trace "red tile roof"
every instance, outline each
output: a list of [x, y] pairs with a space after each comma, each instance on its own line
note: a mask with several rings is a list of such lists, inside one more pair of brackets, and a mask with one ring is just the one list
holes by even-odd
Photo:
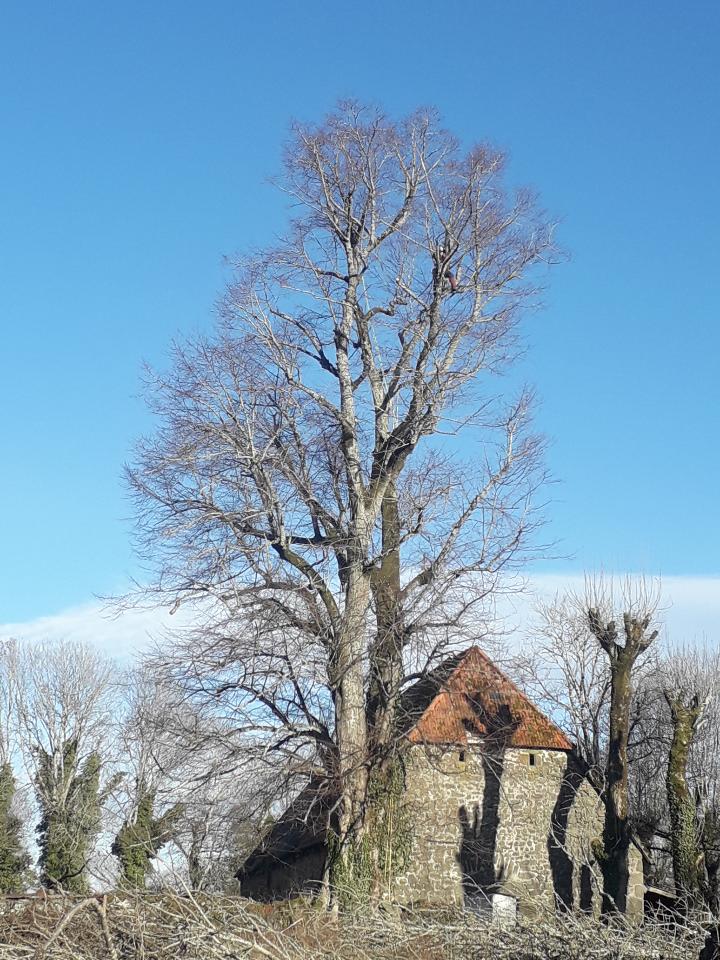
[[573, 747], [568, 739], [478, 647], [471, 647], [462, 655], [450, 661], [440, 688], [429, 701], [408, 732], [408, 738], [415, 743], [450, 744], [466, 744], [468, 734], [484, 738], [489, 736], [502, 737], [505, 745], [513, 747], [570, 751]]

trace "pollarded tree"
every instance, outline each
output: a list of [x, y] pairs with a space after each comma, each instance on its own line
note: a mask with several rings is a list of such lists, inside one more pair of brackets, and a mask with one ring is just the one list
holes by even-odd
[[[609, 659], [589, 627], [586, 597], [567, 592], [558, 595], [551, 601], [539, 603], [527, 639], [511, 660], [511, 667], [521, 684], [567, 734], [597, 787], [603, 786], [609, 741], [609, 718], [611, 695], [611, 669]], [[648, 739], [657, 746], [658, 739], [649, 728], [659, 723], [657, 706], [662, 703], [662, 695], [657, 687], [658, 661], [654, 648], [650, 648], [636, 662], [633, 669], [633, 698], [631, 707], [628, 758], [631, 769], [631, 787], [645, 802], [637, 805], [633, 815], [636, 829], [642, 828], [637, 818], [654, 820], [655, 797], [647, 797], [645, 780], [652, 763], [656, 765], [655, 776], [665, 767], [665, 754], [657, 749], [648, 757]], [[658, 792], [661, 797], [664, 789], [660, 786]]]
[[246, 756], [282, 756], [288, 770], [329, 777], [337, 785], [338, 862], [347, 878], [358, 843], [372, 844], [367, 784], [396, 748], [400, 691], [470, 630], [478, 634], [477, 612], [496, 585], [499, 573], [522, 554], [533, 526], [530, 501], [539, 480], [539, 443], [527, 430], [531, 396], [504, 398], [495, 376], [514, 358], [519, 312], [534, 301], [534, 273], [552, 254], [552, 231], [528, 191], [513, 192], [503, 185], [504, 157], [486, 145], [465, 150], [424, 111], [396, 124], [377, 111], [345, 103], [319, 127], [295, 125], [280, 185], [293, 202], [293, 220], [278, 246], [241, 261], [223, 302], [217, 332], [176, 349], [171, 372], [152, 378], [152, 405], [161, 422], [156, 434], [142, 442], [128, 476], [137, 501], [139, 547], [157, 571], [150, 589], [161, 602], [194, 605], [197, 627], [159, 663], [198, 702], [213, 706], [221, 729], [231, 728], [244, 737]]
[[[628, 753], [633, 695], [634, 671], [639, 658], [647, 651], [658, 636], [658, 630], [651, 627], [658, 600], [652, 588], [643, 582], [625, 581], [619, 603], [614, 596], [613, 585], [598, 579], [591, 586], [587, 603], [587, 614], [589, 627], [609, 661], [611, 681], [607, 759], [605, 771], [604, 794], [605, 809], [602, 848], [596, 850], [603, 875], [603, 914], [626, 913], [629, 881], [629, 853], [632, 835], [629, 801], [629, 772]], [[618, 627], [618, 604], [622, 607], [622, 636]]]
[[669, 715], [666, 786], [674, 880], [677, 893], [691, 903], [704, 898], [716, 916], [718, 911], [717, 896], [713, 896], [711, 879], [716, 855], [717, 836], [714, 828], [720, 772], [717, 756], [720, 664], [720, 655], [711, 649], [695, 646], [670, 651], [665, 660], [659, 682], [661, 686]]

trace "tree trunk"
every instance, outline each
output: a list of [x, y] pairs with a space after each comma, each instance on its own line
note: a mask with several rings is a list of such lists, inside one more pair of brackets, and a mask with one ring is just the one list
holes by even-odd
[[394, 745], [397, 698], [403, 673], [402, 657], [404, 640], [400, 570], [400, 539], [401, 533], [397, 494], [394, 484], [390, 484], [382, 504], [382, 558], [380, 566], [373, 573], [372, 586], [376, 618], [376, 636], [370, 658], [370, 683], [368, 695], [368, 724], [372, 753], [382, 762]]
[[204, 877], [204, 873], [202, 861], [202, 844], [206, 831], [198, 824], [193, 823], [191, 827], [191, 839], [187, 859], [189, 887], [191, 891], [198, 891], [202, 889]]
[[626, 913], [629, 876], [629, 850], [631, 839], [628, 803], [628, 760], [627, 755], [630, 709], [632, 695], [631, 674], [633, 658], [627, 655], [625, 650], [619, 649], [617, 656], [611, 660], [612, 675], [609, 742], [606, 781], [605, 812], [603, 835], [603, 848], [600, 859], [603, 881], [602, 913], [606, 914]]
[[632, 693], [632, 672], [638, 657], [657, 639], [658, 630], [649, 631], [651, 611], [640, 617], [627, 610], [623, 615], [625, 643], [619, 644], [616, 621], [603, 622], [597, 608], [589, 608], [588, 613], [589, 627], [609, 657], [611, 677], [608, 754], [606, 768], [604, 826], [601, 847], [596, 852], [603, 876], [602, 912], [604, 916], [626, 913], [629, 881], [629, 853], [632, 837], [629, 816], [628, 773], [628, 747]]
[[680, 699], [673, 699], [667, 691], [665, 695], [671, 712], [673, 735], [669, 754], [666, 785], [671, 827], [671, 841], [675, 887], [676, 894], [693, 901], [698, 895], [700, 887], [700, 876], [699, 869], [701, 861], [696, 822], [696, 805], [688, 787], [686, 775], [689, 754], [701, 709], [696, 698], [689, 706], [685, 706]]
[[364, 654], [365, 649], [366, 619], [370, 594], [369, 579], [360, 564], [354, 564], [346, 573], [346, 602], [343, 629], [338, 638], [331, 671], [331, 681], [335, 694], [335, 708], [340, 802], [338, 814], [338, 845], [334, 855], [335, 865], [332, 871], [333, 887], [340, 883], [352, 888], [361, 868], [358, 860], [364, 825], [368, 777], [368, 742], [365, 700]]
[[708, 933], [703, 947], [699, 955], [698, 960], [720, 960], [720, 926], [714, 925]]
[[382, 556], [380, 565], [374, 570], [371, 583], [375, 607], [376, 636], [370, 651], [370, 677], [367, 705], [370, 762], [368, 800], [368, 815], [369, 829], [367, 839], [368, 859], [372, 873], [370, 894], [373, 901], [378, 901], [392, 889], [394, 878], [406, 862], [408, 841], [407, 833], [408, 827], [403, 798], [404, 776], [402, 762], [398, 757], [399, 744], [397, 724], [397, 711], [399, 694], [404, 672], [403, 655], [405, 640], [401, 578], [401, 525], [396, 487], [390, 483], [382, 503]]

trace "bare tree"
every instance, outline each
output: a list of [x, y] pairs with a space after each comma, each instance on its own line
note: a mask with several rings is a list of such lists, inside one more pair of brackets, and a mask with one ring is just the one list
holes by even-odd
[[115, 799], [120, 808], [120, 821], [111, 848], [119, 863], [121, 884], [131, 888], [144, 888], [154, 860], [164, 846], [172, 840], [182, 808], [171, 789], [175, 772], [183, 763], [182, 747], [166, 735], [166, 711], [169, 705], [160, 687], [139, 668], [127, 672], [123, 685], [126, 714], [120, 735], [120, 744], [124, 770]]
[[17, 720], [16, 707], [16, 690], [18, 645], [16, 640], [9, 639], [0, 641], [0, 766], [13, 762], [15, 752], [13, 738]]
[[[649, 628], [658, 600], [658, 589], [642, 579], [628, 579], [620, 583], [600, 577], [586, 579], [586, 590], [581, 594], [572, 591], [538, 607], [539, 619], [525, 647], [513, 661], [518, 678], [570, 736], [595, 786], [602, 790], [607, 809], [602, 848], [596, 850], [603, 872], [605, 887], [604, 912], [625, 911], [628, 879], [628, 852], [631, 836], [642, 843], [646, 858], [666, 809], [662, 784], [667, 752], [667, 729], [660, 707], [663, 697], [657, 683], [658, 660], [653, 645], [657, 633]], [[619, 638], [617, 608], [623, 607], [623, 642]]]
[[34, 784], [41, 816], [38, 828], [42, 882], [48, 886], [77, 891], [86, 889], [88, 867], [99, 828], [102, 801], [113, 783], [101, 784], [102, 765], [114, 732], [113, 663], [99, 652], [81, 643], [61, 641], [18, 644], [15, 666], [15, 684], [18, 726], [25, 761]]
[[122, 684], [125, 713], [119, 745], [124, 775], [114, 795], [117, 831], [111, 848], [120, 866], [120, 879], [124, 886], [141, 888], [148, 884], [161, 888], [176, 886], [183, 890], [234, 889], [234, 872], [241, 866], [235, 860], [245, 838], [253, 847], [257, 841], [258, 811], [266, 811], [271, 801], [259, 774], [265, 769], [254, 771], [246, 763], [240, 780], [232, 766], [225, 769], [228, 752], [241, 751], [243, 743], [236, 738], [229, 747], [232, 732], [220, 729], [215, 715], [205, 718], [183, 701], [184, 690], [165, 681], [158, 683], [145, 662], [127, 673]]
[[[660, 594], [650, 583], [642, 580], [623, 582], [619, 598], [612, 582], [601, 578], [588, 582], [586, 606], [589, 627], [609, 660], [611, 676], [611, 689], [609, 715], [609, 739], [604, 788], [605, 812], [602, 847], [598, 852], [603, 878], [603, 913], [626, 912], [629, 876], [628, 855], [632, 837], [629, 804], [629, 777], [628, 750], [633, 692], [633, 671], [638, 660], [658, 637], [658, 629], [651, 629]], [[618, 606], [622, 611], [622, 641], [618, 627]]]
[[0, 893], [16, 893], [23, 889], [32, 879], [29, 869], [30, 859], [27, 849], [29, 818], [27, 790], [19, 789], [15, 769], [18, 757], [15, 739], [17, 724], [16, 698], [17, 660], [17, 642], [10, 639], [0, 642]]
[[180, 853], [183, 867], [180, 880], [194, 891], [226, 891], [239, 889], [235, 877], [244, 860], [257, 843], [259, 823], [258, 811], [253, 802], [251, 784], [245, 783], [239, 786], [232, 778], [216, 777], [193, 785], [191, 790], [185, 790], [182, 811], [175, 838], [175, 845]]
[[539, 603], [537, 610], [538, 616], [523, 647], [513, 659], [512, 668], [524, 687], [568, 735], [596, 783], [602, 783], [607, 752], [611, 676], [607, 657], [590, 630], [586, 613], [573, 595], [558, 595], [553, 601]]
[[[538, 603], [536, 610], [537, 615], [520, 650], [511, 657], [510, 668], [527, 691], [567, 734], [596, 786], [602, 786], [608, 754], [611, 689], [611, 672], [609, 659], [590, 628], [585, 598], [569, 593], [557, 595], [552, 601]], [[630, 714], [629, 763], [637, 767], [645, 758], [648, 741], [656, 741], [649, 728], [656, 711], [649, 709], [649, 702], [663, 699], [657, 688], [658, 659], [654, 648], [649, 648], [638, 659], [634, 666], [633, 698]]]
[[503, 187], [503, 156], [485, 145], [464, 152], [427, 111], [395, 124], [378, 111], [345, 103], [319, 127], [295, 125], [280, 185], [295, 205], [290, 229], [275, 248], [243, 260], [222, 304], [222, 321], [215, 335], [175, 348], [172, 371], [152, 378], [152, 403], [162, 425], [140, 445], [128, 478], [137, 503], [139, 547], [156, 571], [148, 592], [161, 602], [193, 605], [199, 626], [165, 658], [165, 667], [196, 701], [206, 701], [263, 756], [282, 755], [296, 772], [322, 771], [338, 785], [337, 848], [347, 876], [353, 848], [368, 830], [368, 781], [395, 748], [400, 691], [462, 633], [506, 567], [521, 556], [534, 525], [530, 501], [540, 479], [538, 441], [527, 430], [532, 397], [526, 391], [508, 402], [493, 379], [514, 356], [520, 309], [535, 302], [534, 272], [552, 253], [552, 232], [529, 193]]

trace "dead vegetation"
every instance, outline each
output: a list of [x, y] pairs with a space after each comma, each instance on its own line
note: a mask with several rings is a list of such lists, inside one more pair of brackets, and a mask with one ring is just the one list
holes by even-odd
[[237, 897], [158, 895], [130, 896], [117, 894], [84, 898], [42, 897], [3, 900], [0, 909], [0, 960], [176, 960], [181, 957], [190, 960], [332, 960], [518, 960], [650, 960], [683, 960], [697, 955], [703, 939], [701, 926], [650, 923], [638, 929], [621, 923], [605, 925], [589, 918], [569, 915], [540, 918], [508, 928], [498, 926], [467, 913], [441, 913], [425, 910], [392, 914], [350, 913], [337, 918], [302, 901], [272, 906], [257, 905]]

